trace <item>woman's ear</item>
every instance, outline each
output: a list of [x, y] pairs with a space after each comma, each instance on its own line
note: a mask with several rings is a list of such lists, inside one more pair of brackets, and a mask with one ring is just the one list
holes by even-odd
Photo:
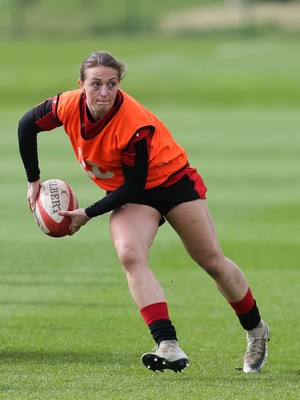
[[78, 84], [82, 91], [85, 91], [84, 86], [84, 82], [82, 82], [79, 78], [78, 80]]

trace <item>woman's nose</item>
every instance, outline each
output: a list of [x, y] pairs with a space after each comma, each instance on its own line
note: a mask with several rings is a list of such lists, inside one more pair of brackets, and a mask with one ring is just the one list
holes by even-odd
[[100, 96], [101, 95], [102, 96], [106, 96], [107, 94], [107, 88], [104, 84], [101, 88]]

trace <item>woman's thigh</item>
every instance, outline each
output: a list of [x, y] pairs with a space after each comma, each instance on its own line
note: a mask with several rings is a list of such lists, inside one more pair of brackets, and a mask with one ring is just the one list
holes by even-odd
[[110, 228], [112, 240], [117, 251], [120, 257], [120, 253], [129, 252], [134, 252], [136, 256], [140, 256], [147, 257], [149, 249], [152, 243], [158, 228], [161, 215], [156, 209], [146, 205], [129, 203], [111, 212], [110, 219]]
[[165, 217], [180, 237], [191, 257], [203, 267], [214, 258], [223, 257], [221, 250], [218, 243], [213, 224], [212, 219], [205, 200], [201, 199], [183, 203], [173, 208]]

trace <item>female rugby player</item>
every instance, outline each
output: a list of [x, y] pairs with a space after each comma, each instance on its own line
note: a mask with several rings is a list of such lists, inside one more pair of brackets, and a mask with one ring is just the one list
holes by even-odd
[[126, 72], [126, 66], [107, 52], [99, 51], [91, 54], [83, 61], [80, 70], [79, 89], [64, 92], [46, 100], [27, 112], [20, 120], [18, 134], [20, 152], [27, 175], [28, 185], [27, 197], [30, 208], [33, 212], [41, 183], [37, 147], [37, 134], [41, 131], [49, 131], [63, 125], [79, 162], [89, 176], [98, 186], [106, 191], [106, 196], [87, 207], [60, 213], [71, 218], [70, 236], [76, 232], [91, 219], [109, 212], [111, 237], [126, 276], [131, 294], [157, 345], [156, 351], [142, 355], [142, 361], [149, 370], [160, 371], [167, 369], [182, 371], [188, 364], [188, 357], [179, 346], [175, 328], [170, 319], [165, 295], [161, 286], [147, 263], [149, 249], [160, 225], [166, 220], [177, 233], [192, 259], [214, 279], [217, 287], [234, 311], [246, 333], [247, 345], [243, 367], [244, 373], [260, 371], [267, 359], [267, 343], [269, 339], [269, 328], [262, 319], [244, 274], [234, 262], [224, 256], [217, 240], [212, 221], [206, 202], [206, 188], [201, 177], [189, 163], [185, 150], [175, 142], [166, 126], [152, 113], [119, 87], [120, 83]]

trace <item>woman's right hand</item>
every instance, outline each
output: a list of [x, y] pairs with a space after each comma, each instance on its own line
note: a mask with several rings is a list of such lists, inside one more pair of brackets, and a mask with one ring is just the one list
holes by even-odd
[[29, 208], [31, 211], [31, 212], [35, 211], [36, 205], [36, 199], [38, 195], [40, 188], [41, 184], [40, 180], [38, 180], [34, 182], [28, 182], [27, 199]]

